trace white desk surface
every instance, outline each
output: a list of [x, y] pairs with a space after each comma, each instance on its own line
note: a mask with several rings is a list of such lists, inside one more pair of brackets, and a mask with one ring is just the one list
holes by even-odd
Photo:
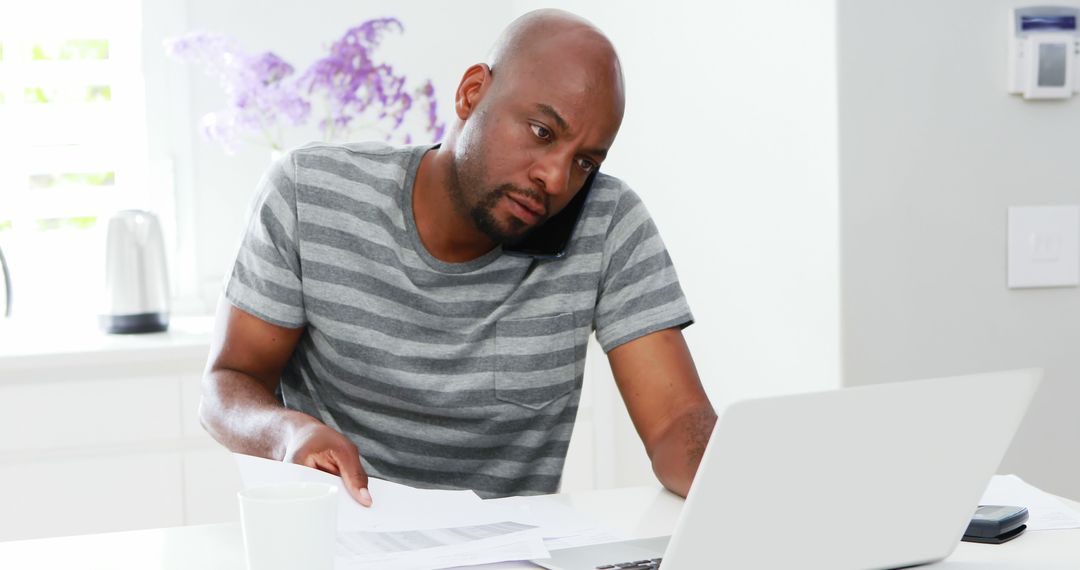
[[[136, 570], [244, 570], [240, 527], [235, 523], [229, 523], [6, 542], [0, 542], [0, 568], [23, 569]], [[922, 567], [931, 570], [1039, 570], [1080, 568], [1080, 529], [1028, 532], [1011, 542], [1001, 545], [961, 543], [950, 558], [940, 563]], [[655, 486], [618, 489], [536, 497], [530, 500], [560, 502], [592, 516], [631, 537], [646, 537], [670, 534], [682, 504], [682, 499]], [[509, 564], [505, 568], [521, 568], [522, 564]]]

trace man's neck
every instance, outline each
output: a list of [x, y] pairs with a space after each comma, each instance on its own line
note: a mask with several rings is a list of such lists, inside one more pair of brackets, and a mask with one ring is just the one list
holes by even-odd
[[491, 250], [496, 245], [490, 238], [478, 230], [467, 214], [459, 211], [450, 194], [450, 162], [453, 158], [450, 149], [443, 146], [424, 153], [415, 177], [412, 195], [412, 205], [414, 220], [421, 242], [431, 255], [444, 262], [455, 263], [465, 262], [477, 258]]

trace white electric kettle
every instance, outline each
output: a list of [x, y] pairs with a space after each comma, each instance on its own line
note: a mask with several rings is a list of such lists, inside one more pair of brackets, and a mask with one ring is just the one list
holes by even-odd
[[107, 229], [104, 304], [98, 323], [108, 333], [126, 334], [165, 331], [169, 324], [169, 288], [163, 237], [159, 220], [153, 213], [141, 210], [122, 210], [110, 218]]

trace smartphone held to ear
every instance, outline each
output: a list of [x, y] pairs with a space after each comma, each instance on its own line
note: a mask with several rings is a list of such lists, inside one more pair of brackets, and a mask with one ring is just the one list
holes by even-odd
[[528, 233], [516, 244], [503, 246], [503, 252], [510, 255], [540, 259], [556, 259], [564, 257], [574, 230], [580, 217], [597, 172], [597, 170], [590, 174], [581, 190], [575, 196], [560, 212], [546, 221], [541, 225]]

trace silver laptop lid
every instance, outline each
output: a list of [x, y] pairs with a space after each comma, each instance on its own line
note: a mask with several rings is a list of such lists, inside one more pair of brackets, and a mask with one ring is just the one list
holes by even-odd
[[1042, 371], [1033, 369], [895, 383], [739, 402], [725, 410], [714, 432], [662, 563], [665, 570], [700, 568], [767, 569], [790, 568], [831, 570], [893, 568], [938, 560], [949, 555], [958, 543], [982, 493], [1001, 460], [1041, 380]]

